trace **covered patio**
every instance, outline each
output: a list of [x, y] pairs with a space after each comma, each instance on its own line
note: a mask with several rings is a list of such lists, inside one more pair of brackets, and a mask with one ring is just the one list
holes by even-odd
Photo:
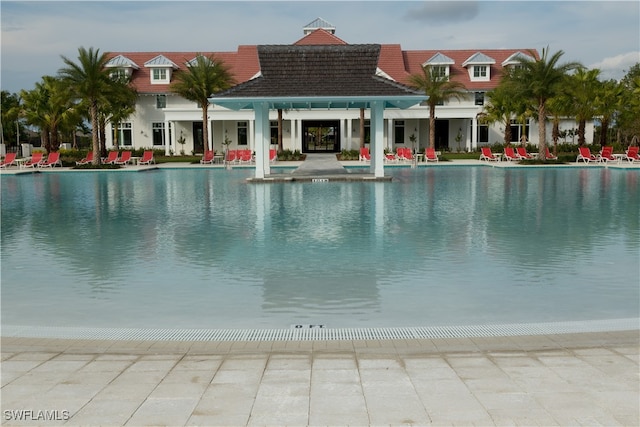
[[255, 155], [256, 161], [255, 180], [270, 179], [269, 151], [270, 143], [270, 132], [269, 111], [274, 110], [370, 109], [371, 142], [370, 147], [371, 157], [370, 172], [374, 178], [383, 178], [384, 138], [384, 111], [391, 108], [405, 109], [425, 101], [427, 97], [416, 90], [379, 75], [376, 68], [381, 45], [372, 45], [257, 46], [261, 71], [255, 78], [211, 97], [211, 103], [233, 110], [253, 110], [255, 121]]

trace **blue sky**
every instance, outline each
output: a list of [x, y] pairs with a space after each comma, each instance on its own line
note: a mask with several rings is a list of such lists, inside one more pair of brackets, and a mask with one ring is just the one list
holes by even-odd
[[349, 43], [400, 43], [403, 49], [482, 49], [494, 48], [539, 49], [549, 46], [552, 52], [564, 50], [563, 61], [579, 61], [588, 67], [601, 69], [603, 78], [621, 78], [629, 67], [640, 61], [640, 1], [617, 1], [347, 1], [173, 1], [2, 1], [0, 5], [1, 21], [1, 89], [13, 92], [33, 88], [43, 75], [55, 75], [62, 65], [61, 54], [75, 61], [79, 46], [98, 48], [102, 51], [233, 51], [241, 44], [290, 44], [302, 37], [302, 27], [320, 16], [335, 26], [337, 36]]

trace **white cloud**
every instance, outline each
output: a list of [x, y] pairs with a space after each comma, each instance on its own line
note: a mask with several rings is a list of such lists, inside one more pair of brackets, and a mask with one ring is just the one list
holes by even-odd
[[495, 48], [540, 49], [549, 45], [552, 51], [563, 50], [565, 61], [579, 61], [588, 66], [600, 68], [607, 78], [621, 78], [622, 71], [635, 63], [632, 54], [640, 51], [639, 26], [640, 3], [636, 1], [421, 1], [343, 1], [190, 1], [139, 1], [121, 2], [99, 1], [0, 1], [2, 73], [2, 89], [14, 92], [22, 88], [29, 89], [45, 74], [55, 74], [62, 65], [61, 55], [74, 59], [80, 46], [98, 48], [102, 51], [232, 51], [242, 44], [291, 44], [302, 37], [302, 27], [320, 16], [337, 27], [336, 35], [349, 43], [398, 43], [405, 49], [482, 49]]
[[605, 80], [608, 79], [614, 79], [618, 80], [622, 78], [630, 68], [632, 66], [640, 62], [640, 51], [634, 51], [605, 58], [601, 61], [588, 65], [588, 68], [592, 69], [597, 68], [601, 70], [601, 79]]

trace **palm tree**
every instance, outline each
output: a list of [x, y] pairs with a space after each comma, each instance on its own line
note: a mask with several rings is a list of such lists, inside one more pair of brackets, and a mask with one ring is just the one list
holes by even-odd
[[[114, 144], [117, 149], [119, 144], [118, 135], [118, 128], [119, 124], [135, 112], [135, 108], [138, 95], [137, 91], [129, 85], [129, 79], [125, 77], [116, 77], [109, 89], [109, 93], [105, 100], [105, 104], [103, 105], [101, 114], [105, 124], [109, 121], [112, 125], [114, 137]], [[104, 138], [101, 138], [101, 143], [104, 145]], [[102, 149], [106, 152], [106, 146], [103, 146]]]
[[195, 59], [187, 63], [187, 71], [182, 71], [176, 74], [176, 80], [171, 86], [171, 91], [190, 101], [196, 102], [201, 106], [202, 110], [204, 150], [209, 152], [208, 141], [208, 118], [209, 98], [211, 95], [228, 88], [233, 84], [234, 80], [227, 66], [221, 60], [217, 60], [212, 56], [205, 56], [199, 53]]
[[78, 64], [65, 57], [61, 56], [66, 67], [60, 69], [58, 73], [69, 86], [73, 93], [77, 98], [81, 99], [87, 104], [89, 112], [92, 130], [92, 140], [93, 162], [96, 165], [100, 163], [100, 149], [98, 132], [99, 128], [98, 118], [99, 114], [99, 107], [104, 98], [104, 94], [109, 92], [109, 89], [113, 82], [110, 78], [109, 71], [105, 66], [108, 61], [108, 57], [106, 53], [100, 54], [99, 49], [94, 49], [91, 47], [87, 50], [81, 46], [79, 49]]
[[487, 93], [488, 102], [484, 109], [484, 113], [481, 117], [480, 121], [484, 123], [500, 123], [504, 125], [504, 145], [508, 146], [511, 142], [512, 137], [511, 132], [511, 118], [516, 109], [515, 99], [513, 95], [506, 84], [502, 84], [495, 89]]
[[59, 139], [60, 128], [65, 126], [73, 114], [75, 105], [72, 102], [67, 89], [60, 79], [49, 76], [44, 76], [42, 82], [38, 82], [33, 90], [29, 91], [22, 91], [21, 95], [24, 101], [22, 113], [29, 124], [39, 127], [41, 131], [41, 138], [44, 148], [49, 152], [57, 152], [60, 144]]
[[[561, 92], [565, 77], [569, 71], [582, 67], [581, 63], [571, 62], [560, 64], [558, 63], [564, 52], [560, 50], [549, 57], [549, 48], [542, 48], [542, 54], [540, 58], [535, 59], [521, 58], [519, 67], [512, 73], [512, 79], [520, 96], [530, 100], [537, 106], [537, 119], [539, 126], [539, 158], [544, 160], [546, 152], [546, 133], [547, 101]], [[536, 52], [529, 51], [531, 58], [536, 58]]]
[[422, 90], [428, 98], [427, 102], [429, 106], [429, 148], [435, 148], [435, 110], [437, 105], [441, 105], [445, 102], [452, 98], [461, 99], [464, 95], [465, 86], [461, 83], [457, 82], [449, 81], [448, 76], [444, 76], [440, 77], [437, 73], [432, 72], [431, 66], [427, 66], [422, 69], [422, 73], [410, 75], [408, 81], [410, 85], [419, 90]]
[[570, 108], [570, 98], [565, 94], [563, 93], [552, 98], [547, 101], [547, 112], [551, 117], [553, 127], [552, 130], [552, 138], [554, 145], [553, 154], [557, 156], [557, 143], [560, 136], [560, 131], [559, 126], [562, 117], [566, 117]]
[[583, 68], [578, 68], [575, 73], [569, 76], [566, 87], [571, 101], [571, 111], [575, 118], [578, 124], [578, 144], [582, 147], [585, 143], [585, 132], [586, 122], [593, 119], [596, 114], [596, 106], [594, 102], [598, 88], [602, 85], [598, 78], [600, 73], [600, 69], [587, 70]]
[[13, 93], [3, 90], [0, 95], [1, 104], [0, 109], [1, 118], [0, 119], [0, 126], [2, 130], [1, 143], [6, 143], [13, 146], [13, 142], [17, 143], [19, 139], [20, 125], [19, 119], [22, 101], [18, 94]]
[[607, 136], [609, 129], [609, 127], [617, 113], [623, 109], [624, 90], [623, 86], [614, 80], [608, 80], [601, 83], [599, 87], [595, 98], [596, 114], [600, 116], [601, 123], [600, 142], [601, 147], [607, 145]]

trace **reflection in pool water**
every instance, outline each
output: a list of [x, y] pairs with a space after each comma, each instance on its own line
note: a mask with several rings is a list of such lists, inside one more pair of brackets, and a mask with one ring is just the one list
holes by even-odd
[[561, 321], [638, 317], [639, 309], [640, 196], [638, 171], [587, 168], [553, 169], [497, 169], [485, 167], [435, 167], [393, 170], [394, 182], [246, 184], [250, 170], [165, 170], [141, 173], [55, 173], [2, 177], [2, 322], [6, 325], [183, 328], [287, 328], [292, 324], [323, 324], [329, 327], [388, 327]]

